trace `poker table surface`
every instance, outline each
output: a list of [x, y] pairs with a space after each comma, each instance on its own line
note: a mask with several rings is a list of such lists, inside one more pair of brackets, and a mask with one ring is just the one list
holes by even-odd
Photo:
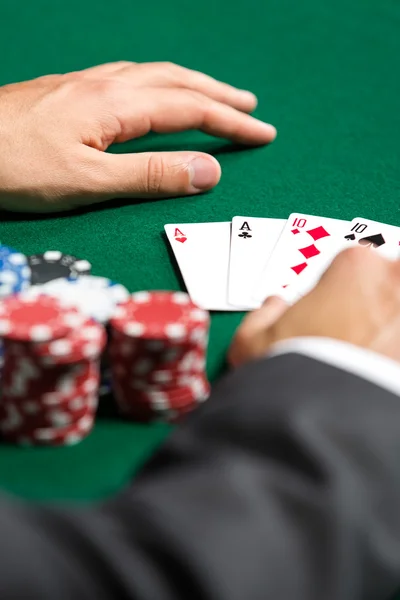
[[[275, 144], [260, 148], [242, 148], [195, 131], [165, 136], [149, 135], [110, 150], [116, 152], [192, 149], [213, 153], [220, 162], [223, 174], [218, 188], [202, 196], [154, 201], [117, 200], [68, 214], [44, 215], [0, 214], [0, 240], [29, 254], [55, 249], [89, 259], [95, 273], [120, 282], [133, 291], [148, 289], [185, 289], [168, 249], [163, 232], [163, 224], [230, 220], [235, 215], [284, 218], [295, 211], [341, 218], [363, 216], [400, 226], [400, 113], [399, 108], [400, 4], [394, 0], [246, 0], [205, 0], [196, 4], [178, 0], [144, 2], [128, 0], [70, 0], [64, 4], [46, 0], [3, 2], [0, 12], [0, 84], [16, 82], [51, 73], [62, 73], [116, 60], [176, 62], [255, 92], [260, 100], [254, 115], [274, 124], [279, 131]], [[118, 420], [111, 407], [99, 415], [92, 435], [75, 447], [23, 449], [0, 445], [0, 487], [30, 501], [62, 501], [86, 502], [107, 498], [121, 489], [168, 435], [171, 427], [163, 424], [141, 425]], [[243, 313], [213, 313], [207, 371], [212, 382], [224, 372], [226, 350]]]

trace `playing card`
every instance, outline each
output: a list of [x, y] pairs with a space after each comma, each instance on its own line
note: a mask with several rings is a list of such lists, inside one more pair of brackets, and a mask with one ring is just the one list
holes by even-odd
[[227, 311], [240, 310], [228, 303], [228, 283], [229, 267], [231, 222], [215, 222], [213, 223], [167, 224], [164, 228], [176, 258], [189, 294], [192, 300], [200, 307], [209, 310], [216, 310]]
[[336, 248], [341, 242], [341, 234], [344, 234], [348, 222], [331, 218], [297, 213], [291, 214], [277, 243], [271, 257], [261, 275], [260, 280], [253, 294], [254, 300], [261, 301], [271, 295], [278, 295], [290, 302], [296, 301], [318, 281], [334, 253]]
[[351, 246], [360, 246], [374, 250], [389, 259], [395, 259], [399, 258], [400, 227], [386, 224], [359, 217], [355, 217], [351, 222], [343, 238], [342, 249]]
[[283, 230], [286, 220], [282, 219], [247, 217], [235, 216], [232, 221], [228, 296], [229, 303], [238, 306], [245, 306], [249, 308], [255, 308], [261, 304], [252, 297], [254, 287]]
[[375, 252], [375, 251], [389, 259], [397, 259], [399, 256], [400, 228], [398, 227], [374, 221], [360, 217], [356, 217], [345, 227], [345, 231], [341, 234], [339, 243], [334, 245], [324, 253], [323, 262], [320, 267], [319, 272], [319, 276], [315, 279], [314, 272], [306, 273], [302, 282], [302, 293], [303, 295], [312, 289], [318, 281], [323, 272], [328, 268], [338, 253], [349, 247], [356, 246], [360, 246]]

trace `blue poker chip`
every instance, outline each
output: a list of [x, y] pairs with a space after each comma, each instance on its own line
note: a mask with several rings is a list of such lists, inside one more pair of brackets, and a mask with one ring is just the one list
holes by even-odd
[[22, 292], [28, 289], [30, 285], [31, 273], [28, 263], [28, 259], [25, 255], [11, 247], [0, 245], [0, 298], [5, 298], [16, 293]]

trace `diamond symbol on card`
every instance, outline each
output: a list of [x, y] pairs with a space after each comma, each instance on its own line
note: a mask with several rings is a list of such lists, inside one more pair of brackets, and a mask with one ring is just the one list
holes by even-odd
[[300, 233], [300, 230], [296, 228], [290, 231], [294, 234], [296, 234]]
[[309, 230], [306, 232], [316, 241], [326, 236], [330, 236], [330, 233], [326, 231], [324, 227], [323, 226], [319, 226], [319, 227]]
[[320, 252], [317, 247], [313, 244], [309, 246], [304, 248], [299, 249], [299, 250], [303, 255], [304, 257], [308, 259], [316, 256], [321, 253]]
[[293, 267], [290, 268], [298, 275], [307, 267], [307, 263], [304, 262], [304, 263], [299, 264]]

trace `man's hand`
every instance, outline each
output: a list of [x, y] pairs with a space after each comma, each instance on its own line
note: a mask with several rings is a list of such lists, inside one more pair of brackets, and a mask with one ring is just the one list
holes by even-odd
[[65, 210], [83, 203], [87, 204], [116, 197], [164, 197], [198, 193], [216, 186], [220, 177], [220, 166], [212, 156], [198, 152], [168, 152], [113, 155], [103, 152], [112, 144], [143, 136], [150, 131], [164, 133], [196, 129], [243, 144], [260, 145], [273, 141], [276, 135], [275, 128], [248, 115], [256, 106], [256, 98], [252, 93], [234, 88], [205, 75], [170, 63], [139, 64], [122, 62], [103, 65], [64, 75], [52, 75], [0, 88], [0, 207], [10, 210], [45, 211]]
[[229, 353], [229, 361], [234, 367], [265, 354], [274, 343], [289, 338], [305, 336], [329, 337], [345, 341], [374, 351], [400, 361], [400, 262], [390, 262], [372, 251], [360, 248], [353, 248], [345, 251], [338, 256], [317, 285], [310, 293], [289, 309], [281, 299], [275, 297], [269, 298], [260, 309], [248, 315], [238, 329]]

